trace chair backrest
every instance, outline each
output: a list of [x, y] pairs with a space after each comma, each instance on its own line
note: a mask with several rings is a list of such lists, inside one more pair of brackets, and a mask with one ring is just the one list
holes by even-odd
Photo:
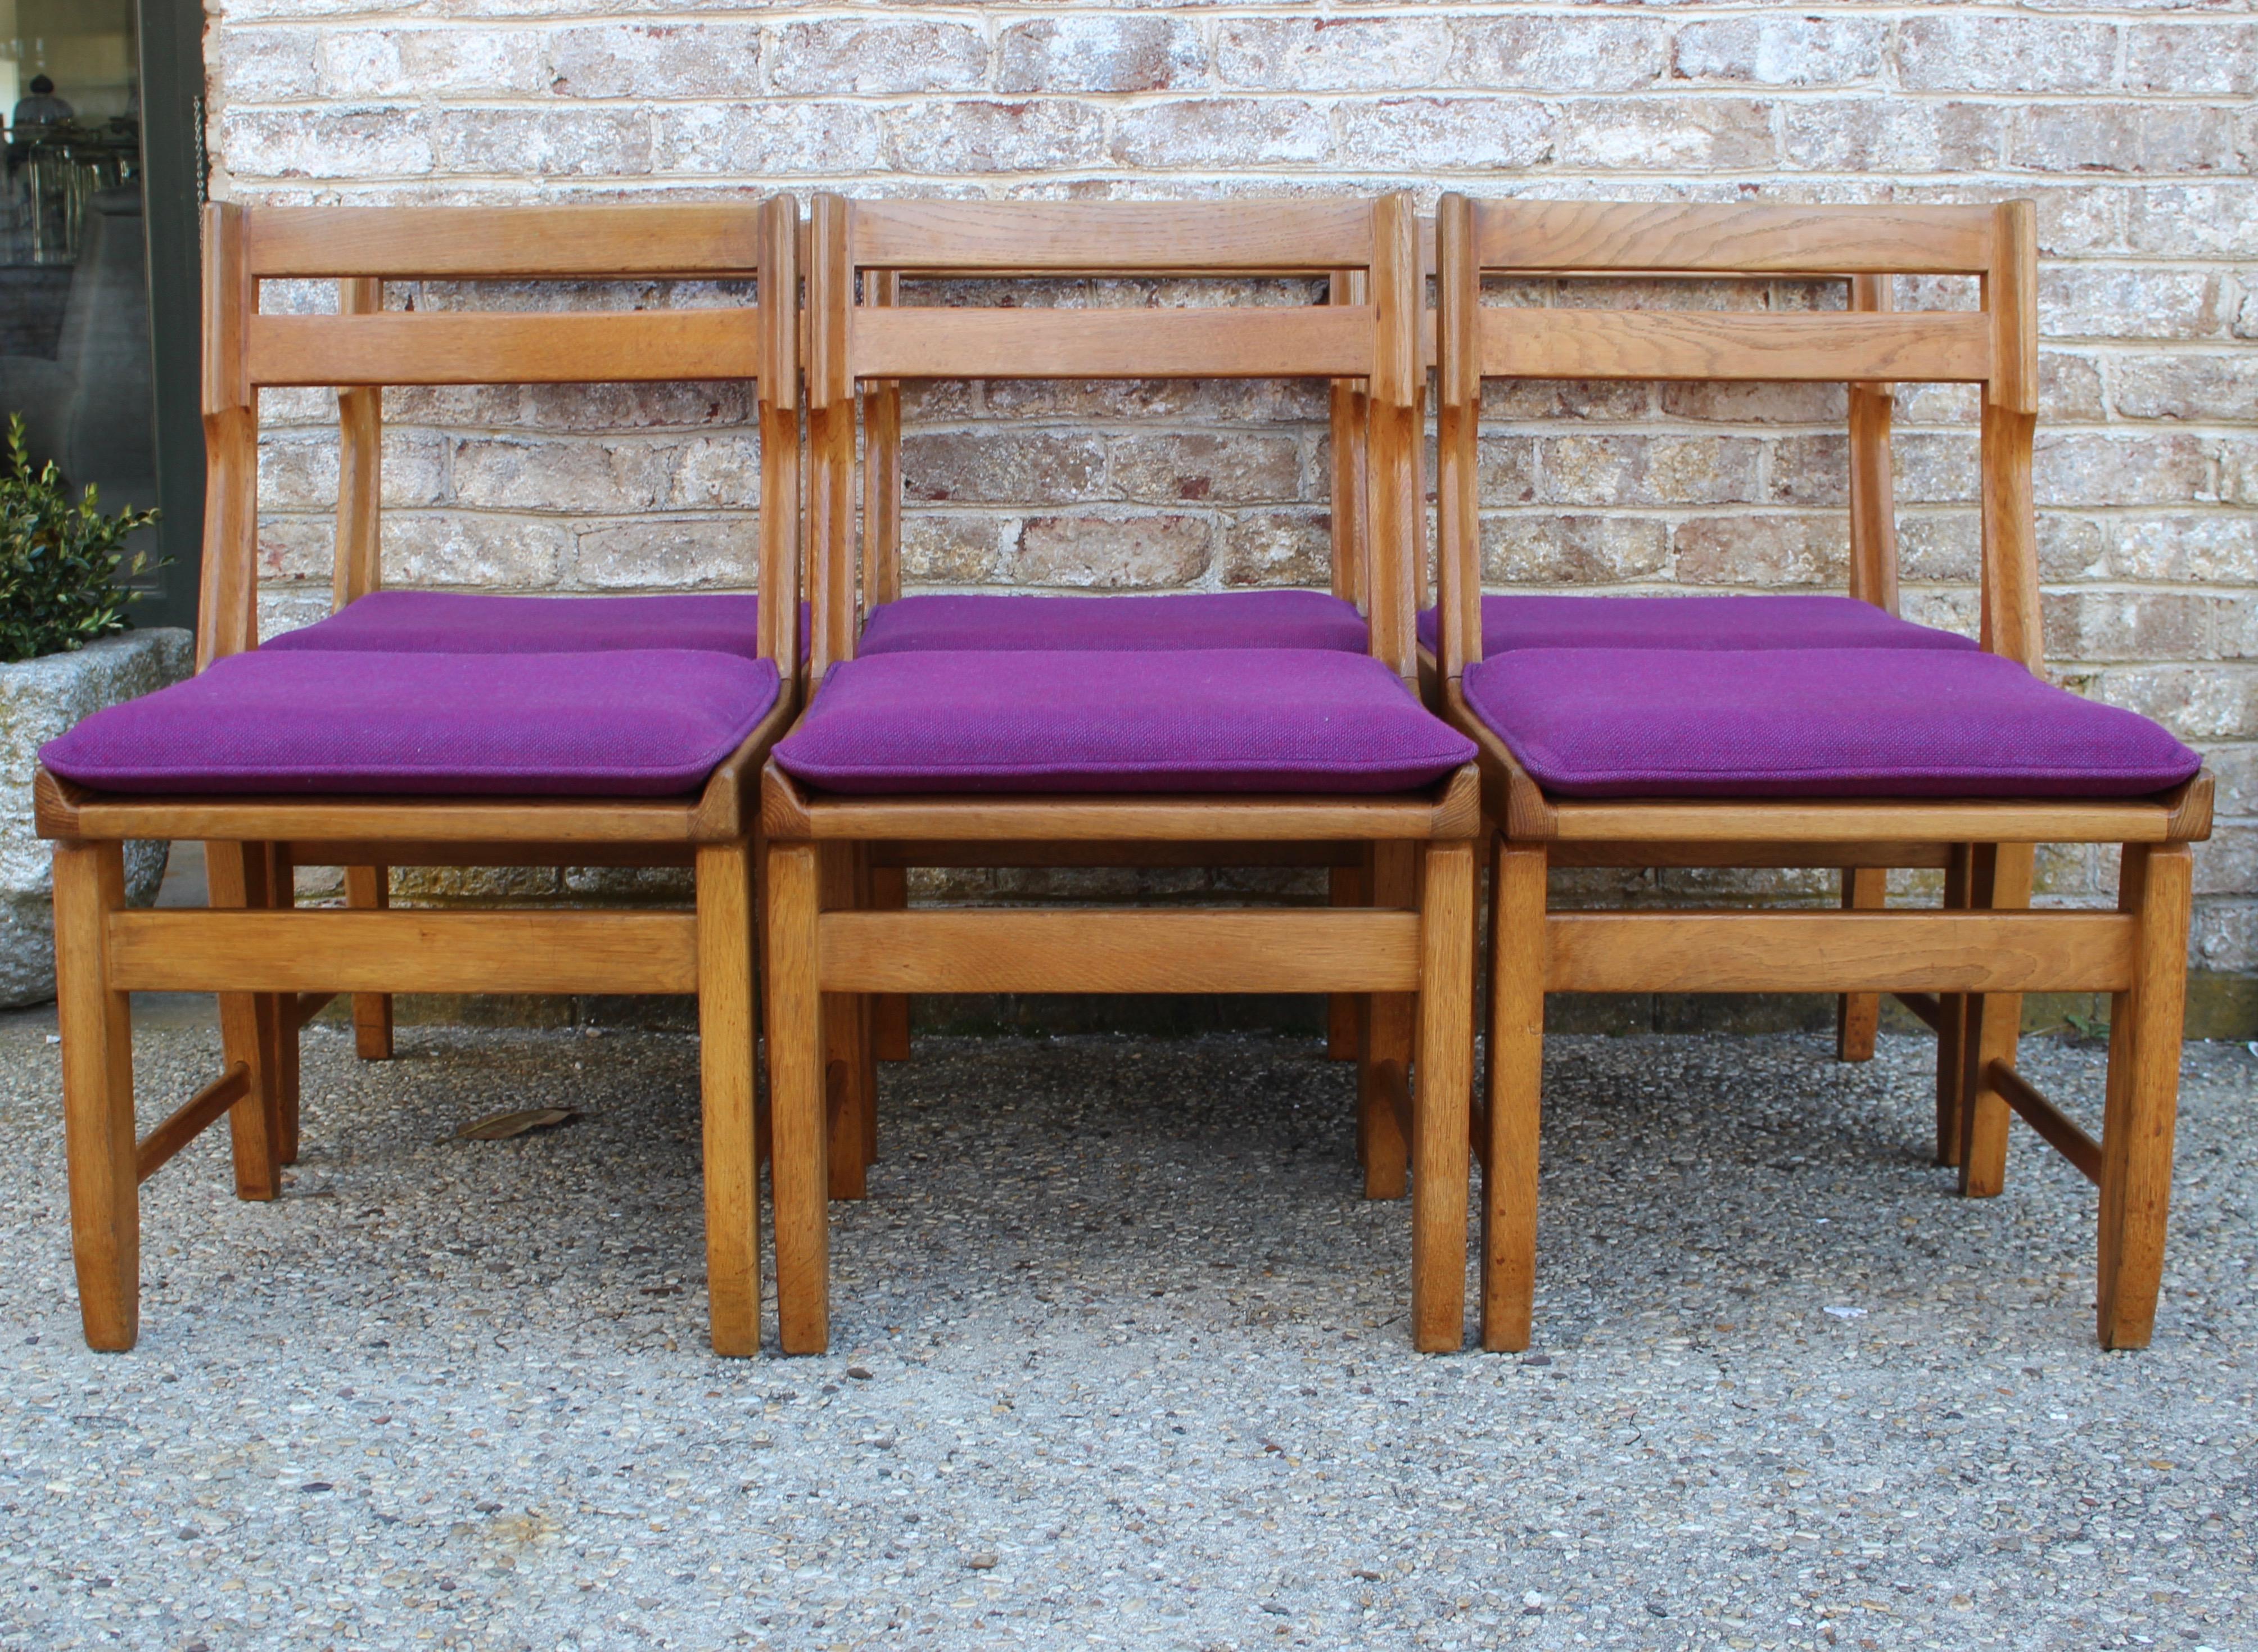
[[[1414, 582], [1420, 545], [1418, 270], [1416, 222], [1408, 195], [1367, 199], [1175, 202], [850, 201], [831, 195], [814, 198], [807, 245], [810, 572], [814, 616], [811, 678], [854, 653], [863, 604], [884, 600], [899, 589], [886, 535], [865, 532], [858, 590], [854, 518], [855, 402], [859, 384], [925, 379], [1322, 378], [1366, 386], [1369, 457], [1360, 496], [1335, 487], [1336, 509], [1349, 498], [1364, 516], [1367, 549], [1348, 590], [1338, 568], [1335, 590], [1363, 597], [1374, 656], [1412, 677]], [[1053, 277], [1327, 277], [1329, 299], [1315, 305], [1115, 308], [904, 307], [896, 303], [900, 279], [998, 275]]]
[[[2037, 401], [2034, 210], [2027, 200], [1983, 207], [1477, 202], [1454, 194], [1442, 198], [1437, 215], [1440, 665], [1447, 677], [1480, 658], [1480, 566], [1475, 471], [1476, 429], [1483, 378], [1848, 382], [1852, 389], [1853, 463], [1853, 594], [1894, 607], [1894, 542], [1888, 530], [1887, 396], [1892, 381], [1968, 382], [1982, 386], [1983, 643], [2034, 669], [2041, 651], [2030, 449]], [[1750, 276], [1848, 280], [1850, 312], [1481, 308], [1481, 278], [1503, 275]], [[1899, 312], [1889, 308], [1892, 276], [1973, 276], [1980, 282], [1978, 310]]]
[[[341, 455], [333, 595], [340, 606], [379, 585], [379, 453], [381, 386], [735, 380], [756, 381], [763, 458], [759, 565], [761, 652], [791, 677], [797, 666], [799, 589], [799, 317], [797, 203], [780, 195], [758, 204], [333, 208], [210, 206], [205, 221], [203, 401], [209, 468], [198, 663], [255, 646], [258, 393], [264, 386], [333, 386], [339, 391]], [[386, 280], [600, 281], [666, 279], [755, 280], [755, 305], [651, 311], [385, 310]], [[263, 280], [337, 280], [337, 314], [261, 315]]]

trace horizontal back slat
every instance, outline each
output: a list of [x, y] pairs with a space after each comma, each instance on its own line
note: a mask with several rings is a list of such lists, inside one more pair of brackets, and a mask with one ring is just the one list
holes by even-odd
[[385, 279], [566, 279], [579, 277], [751, 276], [758, 265], [759, 209], [728, 204], [469, 208], [465, 207], [252, 208], [245, 212], [249, 266], [254, 278], [376, 277]]
[[1991, 331], [1986, 317], [1970, 313], [1800, 313], [1786, 315], [1700, 311], [1621, 311], [1506, 308], [1482, 310], [1481, 368], [1485, 375], [1546, 379], [1849, 381], [1978, 382], [1989, 377]]
[[1992, 250], [1992, 210], [1986, 207], [1492, 202], [1473, 203], [1475, 254], [1484, 270], [1838, 274], [1883, 273], [1911, 274], [1978, 274], [1987, 270]]
[[1374, 316], [1369, 306], [1281, 308], [991, 309], [860, 307], [853, 312], [849, 351], [852, 375], [865, 379], [971, 378], [1048, 379], [1151, 378], [1363, 377], [1372, 371]]
[[246, 346], [251, 383], [311, 386], [481, 384], [757, 379], [760, 371], [760, 312], [749, 308], [681, 311], [574, 314], [501, 312], [251, 316]]
[[1372, 209], [1369, 202], [988, 202], [905, 200], [855, 204], [849, 255], [856, 267], [938, 272], [1251, 273], [1317, 272], [1367, 263], [1372, 256]]

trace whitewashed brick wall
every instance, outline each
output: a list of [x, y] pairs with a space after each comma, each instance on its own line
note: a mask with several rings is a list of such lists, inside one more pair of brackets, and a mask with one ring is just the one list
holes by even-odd
[[[2045, 389], [2038, 469], [2049, 659], [2063, 681], [2160, 718], [2207, 752], [2221, 782], [2219, 833], [2200, 853], [2196, 962], [2258, 1016], [2258, 21], [2247, 3], [1740, 4], [699, 5], [686, 0], [214, 0], [209, 38], [215, 193], [246, 201], [493, 202], [811, 189], [1140, 195], [1392, 188], [1564, 196], [2038, 201]], [[906, 557], [912, 582], [1112, 588], [1316, 582], [1324, 551], [1323, 409], [1306, 390], [1171, 386], [948, 387], [912, 399]], [[388, 394], [387, 566], [393, 581], [543, 591], [716, 587], [750, 583], [756, 451], [742, 395], [703, 388]], [[1841, 394], [1829, 390], [1545, 385], [1494, 388], [1483, 475], [1488, 576], [1499, 584], [1614, 589], [1839, 585], [1845, 549]], [[1901, 403], [1899, 485], [1909, 612], [1965, 626], [1975, 557], [1969, 399], [1934, 389]], [[335, 464], [324, 397], [271, 398], [262, 544], [273, 623], [298, 623], [323, 602]], [[2045, 867], [2053, 898], [2101, 898], [2109, 869], [2080, 853]], [[1803, 304], [1811, 294], [1702, 288], [1678, 302]], [[1616, 303], [1624, 294], [1562, 287], [1513, 293], [1515, 301]], [[1621, 894], [1667, 899], [1682, 888], [1634, 880]], [[704, 295], [650, 289], [630, 301], [699, 302]]]

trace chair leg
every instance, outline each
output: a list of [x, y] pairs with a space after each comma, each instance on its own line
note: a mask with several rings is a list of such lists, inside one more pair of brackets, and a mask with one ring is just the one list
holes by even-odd
[[[300, 1068], [301, 1040], [295, 994], [268, 995], [262, 1025], [270, 1042], [270, 1070], [274, 1074], [275, 1115], [278, 1121], [277, 1154], [282, 1166], [295, 1165], [300, 1156], [301, 1097]], [[264, 846], [266, 904], [273, 910], [295, 907], [295, 875], [287, 844], [269, 843]]]
[[138, 1180], [129, 996], [109, 989], [105, 936], [108, 915], [124, 907], [122, 844], [59, 841], [53, 851], [57, 982], [72, 1238], [84, 1336], [90, 1349], [107, 1351], [130, 1351], [138, 1338]]
[[[2004, 1188], [2011, 1108], [1991, 1080], [1994, 1063], [2014, 1067], [2022, 1003], [2020, 994], [1968, 995], [1965, 1011], [1960, 1125], [1960, 1189], [1964, 1197], [1995, 1197]], [[1984, 910], [2020, 910], [2029, 904], [2034, 851], [2030, 844], [1977, 845], [1971, 861], [1970, 905]]]
[[[1352, 1061], [1359, 1059], [1362, 1008], [1359, 995], [1335, 993], [1327, 997], [1327, 1059], [1338, 1061]], [[1336, 908], [1364, 906], [1364, 871], [1362, 868], [1337, 866], [1329, 869], [1330, 904]]]
[[[829, 1190], [833, 1198], [860, 1200], [867, 1195], [867, 1167], [875, 1156], [875, 1074], [868, 995], [823, 994], [825, 1108], [829, 1132]], [[820, 909], [853, 911], [861, 904], [855, 844], [834, 843], [819, 849]]]
[[816, 846], [795, 842], [770, 845], [768, 853], [768, 909], [765, 995], [768, 1015], [771, 1195], [778, 1283], [779, 1344], [786, 1354], [822, 1353], [827, 1347], [827, 1207], [829, 1133], [825, 1117], [824, 1029], [818, 981], [819, 886]]
[[1469, 841], [1431, 843], [1423, 854], [1421, 989], [1418, 996], [1418, 1046], [1413, 1118], [1412, 1317], [1415, 1346], [1422, 1352], [1456, 1351], [1463, 1343], [1466, 1288], [1470, 1095], [1472, 1083], [1474, 908], [1473, 845]]
[[[1962, 1094], [1967, 1046], [1967, 996], [1960, 994], [1940, 994], [1936, 1053], [1936, 1138], [1935, 1161], [1940, 1166], [1957, 1167], [1961, 1162]], [[1950, 847], [1942, 904], [1944, 910], [1964, 910], [1968, 907], [1973, 846], [1959, 844]]]
[[[384, 993], [359, 993], [351, 996], [351, 1010], [357, 1056], [363, 1060], [389, 1060], [393, 1053], [394, 1029], [394, 1003], [392, 995]], [[383, 910], [388, 906], [388, 868], [378, 865], [344, 868], [344, 883], [348, 907], [356, 910]]]
[[2106, 1349], [2141, 1349], [2150, 1341], [2161, 1277], [2170, 1189], [2178, 1077], [2183, 1032], [2185, 974], [2191, 884], [2191, 856], [2187, 845], [2127, 846], [2122, 855], [2120, 906], [2137, 918], [2133, 985], [2112, 997], [2099, 1203], [2097, 1322], [2098, 1341]]
[[[1881, 1003], [1879, 993], [1857, 992], [1839, 995], [1836, 1058], [1844, 1062], [1871, 1061], [1875, 1053]], [[1842, 874], [1842, 906], [1846, 910], [1879, 910], [1885, 905], [1887, 870], [1880, 868], [1846, 868]]]
[[1498, 838], [1492, 861], [1485, 1161], [1480, 1279], [1482, 1346], [1495, 1352], [1527, 1349], [1531, 1337], [1536, 1246], [1546, 956], [1546, 853], [1540, 847], [1511, 845]]
[[[272, 995], [222, 992], [217, 997], [225, 1064], [243, 1063], [251, 1074], [251, 1086], [229, 1113], [237, 1195], [245, 1200], [271, 1200], [279, 1196], [283, 1134], [279, 1092], [273, 1068], [275, 1000]], [[266, 901], [267, 860], [260, 846], [210, 840], [205, 845], [209, 904], [216, 910], [263, 906]]]
[[[908, 1060], [910, 1053], [909, 997], [902, 993], [875, 996], [871, 1008], [874, 1053], [876, 1060], [895, 1062]], [[870, 908], [882, 911], [899, 911], [906, 908], [906, 871], [900, 868], [872, 868], [870, 872]]]
[[754, 1108], [756, 1047], [751, 860], [748, 843], [702, 845], [697, 854], [698, 974], [710, 1338], [717, 1355], [749, 1357], [758, 1352], [760, 1268]]
[[[1407, 1189], [1409, 1146], [1402, 1122], [1406, 1114], [1417, 1007], [1415, 996], [1408, 994], [1360, 995], [1361, 1032], [1359, 1061], [1359, 1145], [1364, 1172], [1364, 1196], [1369, 1199], [1400, 1199]], [[1416, 905], [1417, 847], [1410, 843], [1388, 842], [1372, 846], [1372, 905], [1408, 910]]]

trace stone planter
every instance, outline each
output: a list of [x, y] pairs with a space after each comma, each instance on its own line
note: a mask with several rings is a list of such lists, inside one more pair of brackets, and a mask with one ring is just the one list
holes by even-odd
[[[51, 854], [33, 827], [32, 783], [39, 749], [92, 713], [183, 679], [194, 670], [193, 639], [184, 629], [160, 628], [129, 632], [95, 642], [79, 652], [53, 655], [0, 667], [0, 1009], [44, 1003], [54, 996]], [[149, 840], [128, 844], [124, 858], [128, 897], [136, 905], [153, 903], [164, 872], [167, 844]]]

